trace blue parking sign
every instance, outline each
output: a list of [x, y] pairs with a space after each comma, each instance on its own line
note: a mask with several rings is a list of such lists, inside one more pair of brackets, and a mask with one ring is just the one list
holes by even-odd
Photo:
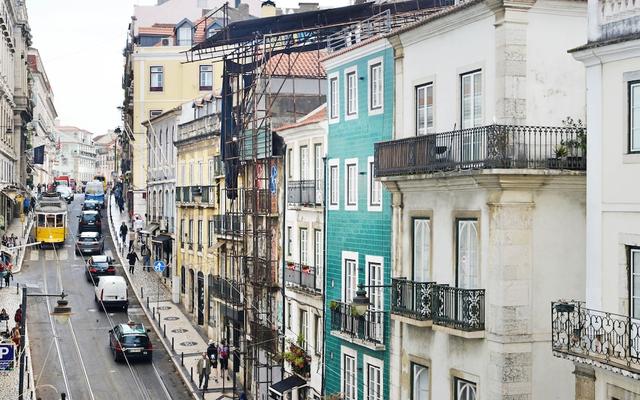
[[13, 364], [15, 357], [15, 345], [12, 343], [2, 343], [0, 346], [0, 370], [4, 371], [13, 369]]
[[154, 270], [161, 273], [165, 271], [166, 265], [163, 261], [159, 260], [158, 260], [154, 262]]

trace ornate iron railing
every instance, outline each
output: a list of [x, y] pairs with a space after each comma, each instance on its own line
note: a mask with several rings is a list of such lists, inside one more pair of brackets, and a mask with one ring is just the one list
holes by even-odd
[[321, 291], [321, 286], [319, 280], [316, 275], [316, 268], [297, 263], [288, 262], [285, 271], [285, 282], [290, 283], [305, 288], [316, 291]]
[[278, 353], [279, 341], [279, 334], [278, 329], [274, 326], [267, 326], [267, 321], [263, 324], [256, 321], [250, 321], [250, 328], [253, 341], [252, 345], [257, 346], [273, 354]]
[[348, 334], [352, 337], [377, 344], [384, 344], [384, 311], [368, 311], [363, 315], [356, 315], [351, 305], [336, 301], [332, 301], [330, 305], [331, 315], [331, 329], [337, 331]]
[[551, 306], [552, 324], [552, 349], [557, 352], [590, 359], [614, 367], [629, 370], [636, 372], [640, 371], [640, 320], [636, 320], [627, 316], [594, 310], [586, 308], [585, 303], [576, 301], [563, 302], [553, 302]]
[[445, 326], [464, 331], [481, 331], [485, 329], [485, 289], [466, 289], [437, 284], [433, 285], [432, 304], [432, 316], [434, 324]]
[[291, 205], [300, 205], [313, 207], [318, 205], [322, 205], [323, 201], [322, 184], [321, 180], [302, 180], [298, 181], [291, 181], [288, 183], [287, 202]]
[[242, 298], [240, 290], [241, 290], [240, 285], [236, 281], [223, 278], [219, 276], [214, 276], [210, 285], [210, 289], [213, 295], [218, 298], [223, 299], [233, 304], [241, 304], [241, 300]]
[[586, 128], [495, 125], [485, 126], [434, 134], [424, 135], [374, 144], [376, 177], [447, 171], [459, 169], [521, 168], [544, 169], [561, 169], [586, 170]]
[[432, 320], [432, 302], [433, 288], [436, 282], [416, 282], [407, 280], [403, 278], [392, 278], [392, 297], [391, 312], [397, 314], [408, 316], [420, 320]]
[[219, 235], [240, 235], [242, 226], [242, 216], [239, 214], [226, 213], [228, 214], [215, 215], [213, 216], [214, 226], [214, 232]]

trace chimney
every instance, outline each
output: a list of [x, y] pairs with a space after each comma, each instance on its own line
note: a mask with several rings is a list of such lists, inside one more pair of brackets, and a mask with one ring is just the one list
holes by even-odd
[[299, 12], [315, 11], [319, 10], [319, 3], [317, 2], [300, 2], [299, 5], [299, 9], [296, 11]]
[[240, 3], [237, 8], [242, 14], [246, 15], [250, 15], [250, 8], [249, 4], [245, 3]]
[[262, 2], [261, 7], [261, 17], [271, 17], [276, 15], [276, 6], [274, 1], [270, 0], [266, 0]]

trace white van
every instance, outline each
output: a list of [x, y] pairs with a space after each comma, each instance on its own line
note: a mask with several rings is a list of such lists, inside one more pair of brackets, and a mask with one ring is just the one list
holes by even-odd
[[123, 276], [101, 276], [95, 288], [95, 299], [96, 303], [104, 305], [105, 308], [121, 308], [126, 312], [128, 308], [128, 300], [127, 285]]

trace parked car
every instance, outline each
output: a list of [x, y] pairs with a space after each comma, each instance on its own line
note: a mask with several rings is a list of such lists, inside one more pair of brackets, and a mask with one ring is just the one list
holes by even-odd
[[149, 329], [145, 329], [144, 325], [140, 323], [128, 322], [130, 323], [116, 325], [113, 329], [109, 330], [109, 345], [116, 362], [122, 361], [126, 355], [127, 360], [138, 359], [143, 359], [148, 361], [152, 361], [153, 349], [152, 344], [148, 335]]
[[93, 282], [97, 284], [101, 281], [100, 277], [108, 275], [115, 275], [116, 271], [115, 267], [109, 257], [105, 255], [97, 255], [87, 258], [85, 273], [88, 281]]
[[101, 214], [97, 211], [82, 211], [80, 215], [78, 216], [79, 220], [78, 233], [90, 231], [97, 232], [102, 232]]
[[128, 294], [126, 280], [121, 276], [102, 276], [95, 288], [95, 301], [100, 305], [104, 306], [104, 308], [120, 308], [126, 312], [128, 309]]
[[67, 203], [71, 203], [74, 199], [74, 193], [73, 191], [70, 187], [62, 185], [58, 185], [55, 190], [56, 190], [56, 192], [60, 194], [61, 198], [63, 198]]
[[103, 235], [99, 232], [83, 232], [78, 235], [77, 240], [75, 252], [77, 255], [86, 254], [91, 254], [93, 253], [102, 254], [104, 250], [104, 239]]
[[100, 211], [101, 207], [101, 206], [97, 201], [93, 200], [85, 200], [83, 203], [82, 207], [82, 211]]

